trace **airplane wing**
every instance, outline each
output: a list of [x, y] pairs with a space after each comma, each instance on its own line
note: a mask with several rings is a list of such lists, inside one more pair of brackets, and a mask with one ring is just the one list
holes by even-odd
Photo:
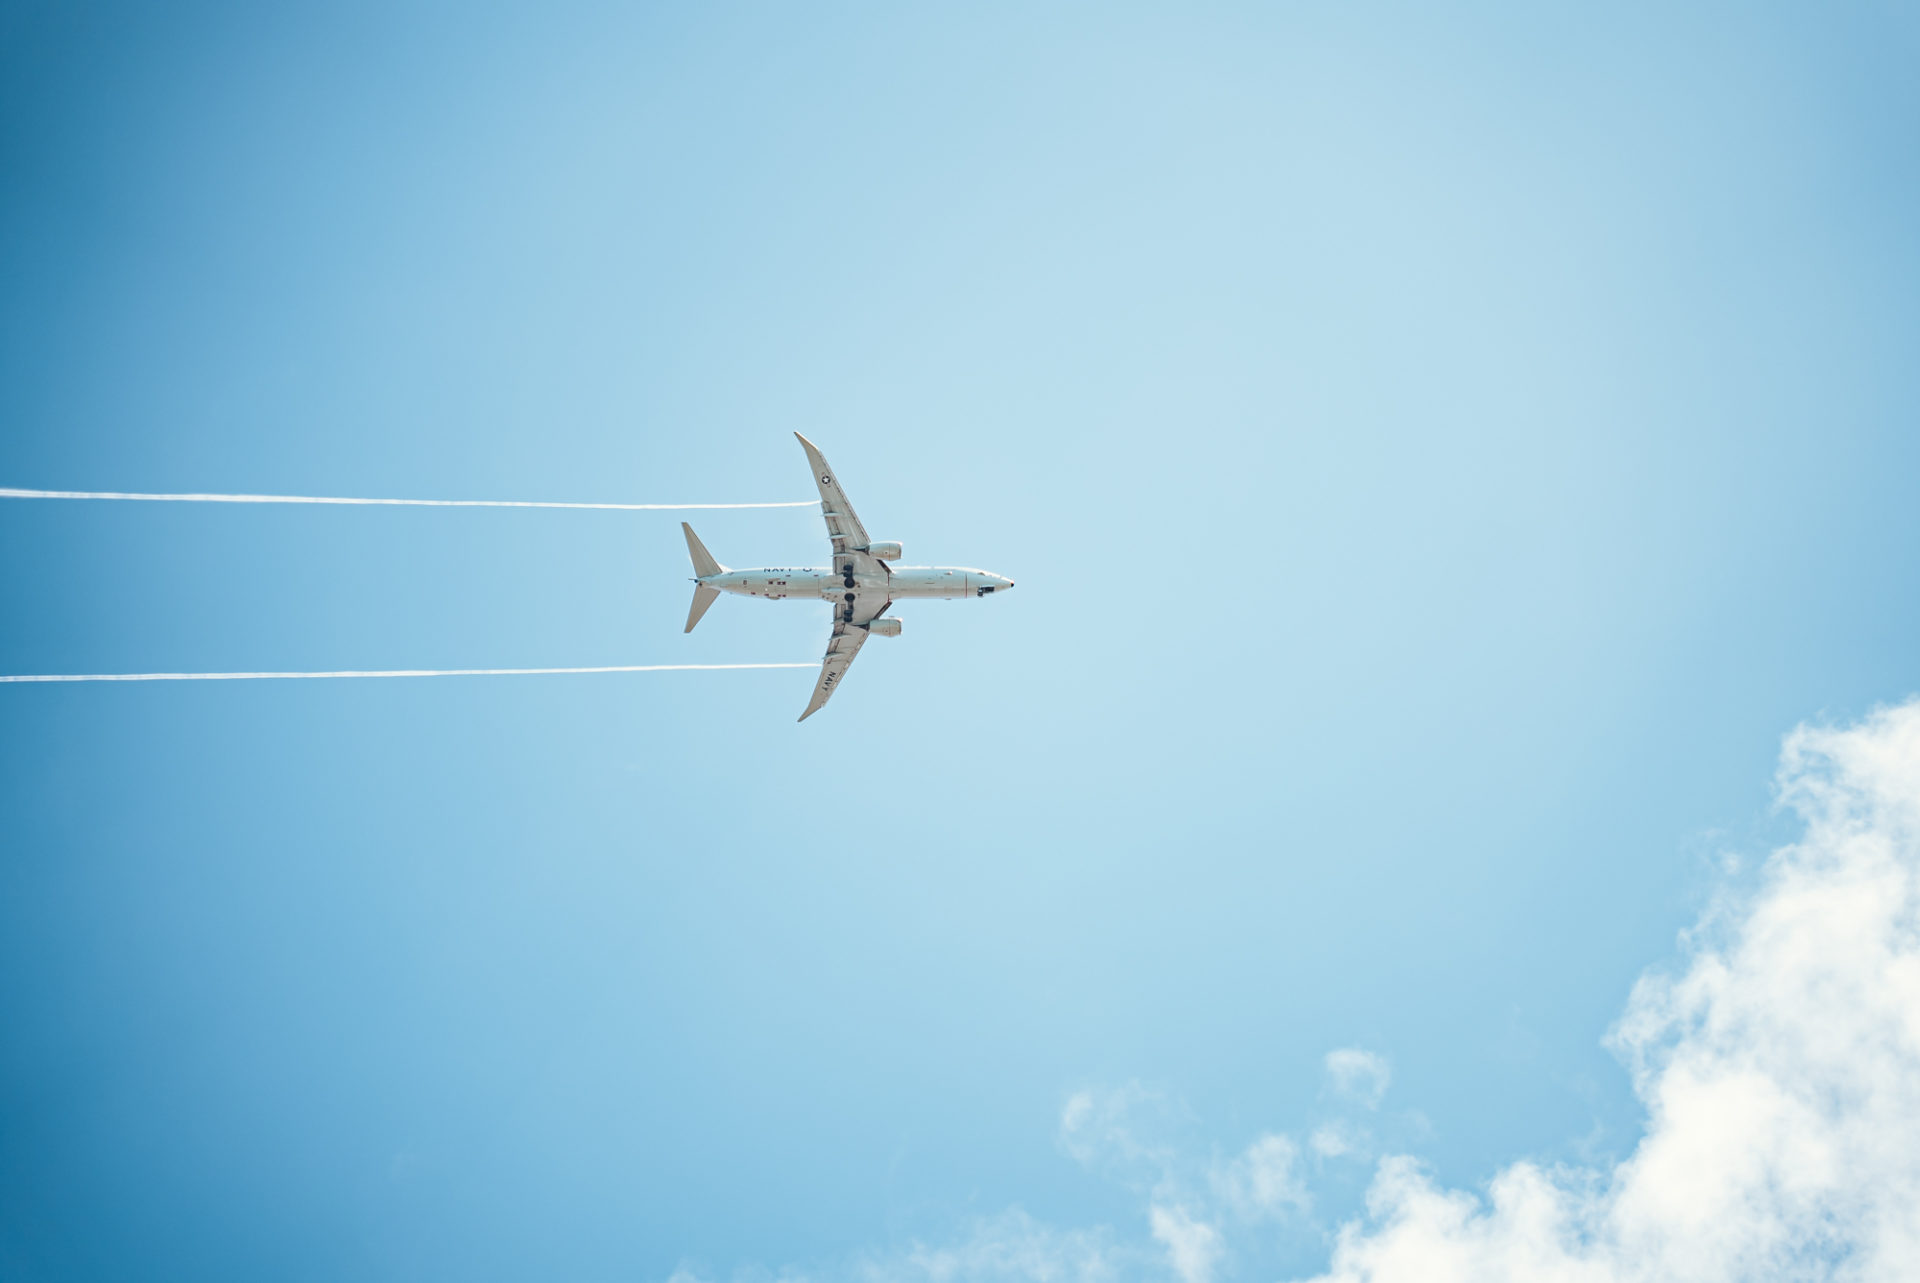
[[821, 672], [809, 704], [798, 720], [803, 721], [824, 706], [837, 687], [870, 634], [865, 627], [850, 624], [836, 620], [823, 661]]
[[843, 555], [868, 547], [870, 540], [837, 478], [816, 446], [802, 435], [796, 432], [810, 463], [821, 499], [822, 509], [836, 559], [836, 568], [844, 564]]
[[803, 721], [824, 706], [844, 677], [861, 648], [870, 636], [869, 624], [891, 607], [886, 598], [863, 594], [851, 608], [836, 608], [833, 628], [813, 696], [799, 720]]
[[835, 571], [848, 577], [844, 605], [836, 605], [834, 625], [813, 696], [799, 720], [803, 721], [827, 703], [870, 634], [866, 625], [889, 609], [890, 597], [884, 589], [891, 573], [886, 564], [864, 551], [871, 542], [835, 474], [819, 450], [806, 437], [796, 432], [812, 469], [833, 551]]

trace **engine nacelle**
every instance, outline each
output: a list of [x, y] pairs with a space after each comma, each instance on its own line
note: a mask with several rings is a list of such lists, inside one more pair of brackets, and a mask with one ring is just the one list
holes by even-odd
[[877, 542], [869, 545], [866, 550], [873, 557], [886, 561], [899, 560], [903, 555], [901, 543], [895, 542]]
[[873, 619], [868, 626], [871, 634], [879, 636], [894, 637], [901, 635], [902, 629], [902, 622], [899, 618], [885, 617]]

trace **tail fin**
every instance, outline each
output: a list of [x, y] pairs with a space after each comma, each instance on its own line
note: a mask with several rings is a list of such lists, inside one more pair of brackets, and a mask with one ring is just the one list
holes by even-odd
[[720, 594], [721, 591], [703, 583], [696, 583], [687, 621], [684, 632], [690, 633]]
[[686, 522], [681, 522], [696, 575], [702, 578], [723, 573], [726, 568], [715, 560]]
[[[687, 523], [681, 522], [696, 575], [702, 578], [723, 573], [726, 568], [714, 559]], [[718, 597], [720, 590], [697, 581], [684, 632], [690, 633]]]

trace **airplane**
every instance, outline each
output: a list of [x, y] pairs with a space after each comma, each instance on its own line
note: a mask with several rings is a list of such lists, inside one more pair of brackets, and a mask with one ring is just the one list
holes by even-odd
[[833, 628], [811, 700], [798, 720], [804, 721], [827, 703], [869, 636], [900, 636], [901, 620], [886, 615], [896, 601], [917, 598], [983, 598], [1013, 588], [1013, 580], [974, 568], [894, 566], [903, 553], [900, 543], [871, 541], [832, 469], [813, 442], [796, 432], [814, 474], [832, 550], [832, 567], [730, 569], [715, 560], [686, 521], [681, 523], [695, 572], [694, 593], [684, 632], [691, 633], [721, 592], [779, 600], [791, 597], [835, 602]]

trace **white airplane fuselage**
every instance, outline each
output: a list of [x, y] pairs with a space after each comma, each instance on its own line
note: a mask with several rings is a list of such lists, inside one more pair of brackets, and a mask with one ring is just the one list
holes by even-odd
[[[887, 567], [877, 573], [864, 571], [855, 575], [855, 589], [863, 594], [878, 590], [889, 601], [912, 599], [953, 599], [983, 597], [1014, 586], [1012, 580], [974, 568], [956, 567], [909, 566]], [[792, 598], [841, 602], [849, 591], [843, 575], [825, 567], [799, 568], [763, 567], [725, 570], [722, 574], [700, 577], [697, 581], [728, 593], [778, 600]]]
[[831, 631], [814, 692], [800, 720], [818, 711], [831, 697], [869, 636], [900, 637], [903, 623], [888, 613], [896, 602], [914, 599], [953, 599], [986, 597], [1013, 588], [1013, 580], [971, 567], [894, 566], [902, 554], [899, 542], [871, 540], [824, 456], [812, 442], [796, 432], [819, 490], [820, 508], [833, 558], [832, 566], [730, 568], [713, 557], [686, 521], [681, 524], [695, 574], [695, 588], [684, 631], [691, 633], [721, 593], [777, 600], [793, 598], [834, 603]]

